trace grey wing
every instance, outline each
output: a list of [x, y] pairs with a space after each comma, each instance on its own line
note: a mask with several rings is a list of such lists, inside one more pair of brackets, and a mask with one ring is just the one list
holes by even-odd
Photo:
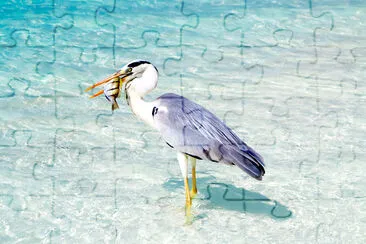
[[253, 177], [260, 180], [265, 172], [263, 158], [251, 148], [243, 142], [240, 138], [217, 117], [206, 109], [199, 105], [181, 96], [170, 93], [165, 94], [158, 98], [158, 103], [157, 112], [153, 114], [155, 125], [160, 132], [164, 140], [171, 146], [175, 148], [179, 151], [200, 159], [207, 159], [211, 161], [237, 165], [239, 167]]

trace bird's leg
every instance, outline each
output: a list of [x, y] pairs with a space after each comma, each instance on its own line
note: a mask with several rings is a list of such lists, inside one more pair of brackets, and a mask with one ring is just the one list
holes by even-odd
[[187, 220], [187, 222], [190, 217], [191, 219], [191, 209], [192, 201], [190, 196], [188, 180], [188, 156], [180, 152], [178, 152], [177, 156], [184, 181], [185, 193], [186, 200], [185, 209]]
[[188, 178], [186, 177], [184, 178], [185, 194], [186, 198], [185, 209], [185, 213], [187, 218], [190, 218], [191, 217], [191, 213], [192, 197], [191, 199], [189, 189]]
[[192, 166], [192, 190], [191, 188], [190, 194], [191, 198], [194, 198], [195, 197], [197, 193], [196, 178], [196, 158], [190, 157]]

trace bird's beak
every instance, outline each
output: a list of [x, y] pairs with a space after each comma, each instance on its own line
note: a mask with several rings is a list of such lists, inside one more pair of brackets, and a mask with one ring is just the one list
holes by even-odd
[[[121, 77], [121, 83], [123, 83], [125, 81], [124, 78], [132, 73], [126, 73], [125, 71], [121, 70], [119, 71], [118, 71], [104, 79], [100, 81], [85, 89], [85, 92], [87, 92], [94, 88], [104, 84], [117, 77]], [[96, 93], [89, 98], [93, 98], [98, 96], [102, 94], [103, 94], [103, 90], [101, 90]]]

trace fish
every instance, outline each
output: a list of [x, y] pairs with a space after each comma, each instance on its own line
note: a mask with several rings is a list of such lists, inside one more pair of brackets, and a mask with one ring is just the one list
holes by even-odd
[[120, 96], [121, 80], [121, 78], [120, 77], [116, 77], [109, 82], [105, 84], [104, 89], [104, 94], [106, 98], [112, 105], [112, 111], [119, 108], [118, 104], [116, 99]]

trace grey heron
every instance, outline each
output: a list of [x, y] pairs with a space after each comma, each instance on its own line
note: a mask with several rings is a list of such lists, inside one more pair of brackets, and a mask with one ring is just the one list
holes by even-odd
[[[157, 85], [158, 79], [158, 71], [156, 67], [148, 61], [137, 60], [129, 63], [113, 74], [101, 81], [96, 83], [85, 90], [88, 91], [98, 86], [119, 80], [120, 84], [119, 87], [113, 84], [111, 89], [103, 89], [90, 97], [96, 97], [104, 93], [107, 98], [114, 95], [118, 95], [120, 89], [124, 83], [126, 98], [128, 104], [135, 115], [147, 124], [159, 131], [162, 137], [169, 146], [177, 150], [177, 157], [184, 182], [186, 203], [185, 201], [186, 216], [190, 216], [190, 211], [192, 203], [192, 198], [197, 194], [196, 177], [196, 160], [203, 159], [218, 163], [223, 163], [237, 166], [255, 179], [260, 180], [265, 173], [263, 158], [255, 151], [244, 142], [222, 121], [212, 113], [203, 107], [184, 97], [176, 94], [170, 93], [164, 94], [152, 102], [145, 101], [144, 96], [154, 89]], [[192, 189], [189, 188], [188, 177], [188, 161], [191, 161], [192, 173]]]

